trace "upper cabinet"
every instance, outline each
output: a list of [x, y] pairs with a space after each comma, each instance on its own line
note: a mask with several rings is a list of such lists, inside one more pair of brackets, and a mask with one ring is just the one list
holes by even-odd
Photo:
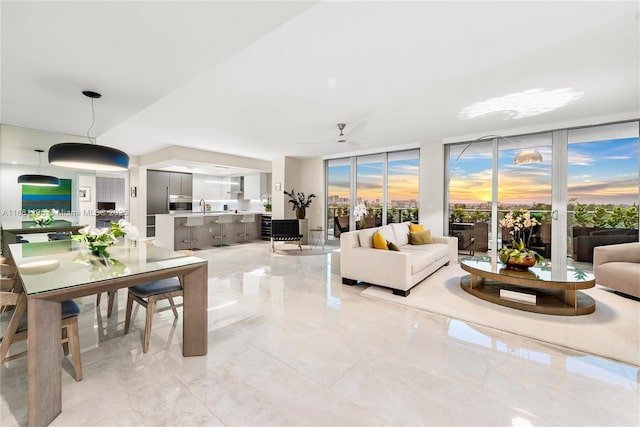
[[257, 173], [259, 174], [244, 175], [244, 187], [243, 198], [246, 200], [260, 200], [262, 195], [266, 193], [266, 173]]
[[192, 174], [188, 173], [174, 172], [169, 172], [169, 189], [170, 195], [175, 195], [192, 196], [192, 191], [193, 187], [192, 180]]
[[192, 197], [192, 174], [176, 172], [153, 170], [147, 170], [147, 214], [167, 213], [169, 208], [169, 195], [182, 195]]

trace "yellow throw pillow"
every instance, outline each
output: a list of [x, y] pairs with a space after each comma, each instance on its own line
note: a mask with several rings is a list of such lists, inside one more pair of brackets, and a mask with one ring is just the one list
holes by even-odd
[[411, 223], [409, 225], [409, 231], [412, 232], [421, 232], [425, 231], [424, 228], [425, 227], [421, 224], [417, 224]]
[[409, 232], [409, 240], [410, 244], [415, 245], [431, 244], [433, 242], [430, 230], [428, 230], [421, 232]]
[[388, 250], [387, 242], [383, 235], [379, 232], [381, 231], [376, 231], [373, 236], [373, 244], [374, 248], [379, 249]]
[[400, 251], [399, 247], [394, 243], [390, 241], [387, 241], [387, 245], [389, 250], [394, 251]]

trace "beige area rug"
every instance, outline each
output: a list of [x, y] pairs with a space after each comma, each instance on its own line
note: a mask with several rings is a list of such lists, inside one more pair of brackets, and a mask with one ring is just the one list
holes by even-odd
[[360, 294], [364, 296], [426, 311], [539, 340], [545, 342], [640, 366], [640, 302], [619, 295], [600, 286], [584, 291], [596, 300], [596, 309], [594, 313], [582, 316], [566, 316], [546, 315], [517, 310], [497, 305], [472, 296], [461, 289], [459, 282], [461, 276], [468, 274], [460, 268], [458, 263], [441, 269], [412, 289], [408, 297], [396, 296], [388, 289], [371, 285]]
[[275, 248], [275, 252], [272, 252], [276, 255], [299, 256], [326, 255], [336, 248], [332, 247], [325, 246], [324, 250], [320, 245], [319, 247], [306, 245], [302, 245], [302, 252], [297, 245], [289, 244], [276, 243]]

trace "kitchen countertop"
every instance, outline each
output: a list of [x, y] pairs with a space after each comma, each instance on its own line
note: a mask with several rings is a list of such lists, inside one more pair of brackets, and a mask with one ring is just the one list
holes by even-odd
[[211, 216], [234, 215], [240, 216], [245, 215], [256, 215], [271, 214], [270, 212], [248, 211], [239, 211], [236, 213], [233, 211], [218, 211], [220, 212], [213, 211], [209, 211], [204, 213], [198, 212], [181, 212], [166, 214], [156, 214], [156, 216], [167, 216], [177, 218], [183, 218], [195, 216]]

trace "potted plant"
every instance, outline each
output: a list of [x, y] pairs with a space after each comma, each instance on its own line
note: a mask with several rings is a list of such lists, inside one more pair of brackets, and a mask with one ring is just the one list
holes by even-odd
[[262, 196], [266, 198], [266, 199], [263, 203], [263, 205], [265, 209], [266, 212], [271, 212], [272, 210], [272, 199], [270, 194], [266, 194]]
[[512, 239], [510, 245], [506, 245], [498, 251], [499, 259], [510, 268], [517, 270], [525, 270], [534, 265], [538, 261], [542, 261], [544, 258], [536, 252], [528, 248], [534, 227], [541, 223], [527, 210], [514, 210], [509, 212], [500, 221], [500, 225], [508, 230]]
[[296, 213], [296, 217], [299, 219], [304, 219], [306, 216], [306, 208], [310, 206], [312, 199], [316, 197], [314, 194], [310, 194], [307, 196], [301, 192], [295, 193], [294, 189], [292, 188], [291, 192], [284, 191], [285, 196], [286, 195], [290, 197], [288, 202], [292, 204], [292, 208]]

